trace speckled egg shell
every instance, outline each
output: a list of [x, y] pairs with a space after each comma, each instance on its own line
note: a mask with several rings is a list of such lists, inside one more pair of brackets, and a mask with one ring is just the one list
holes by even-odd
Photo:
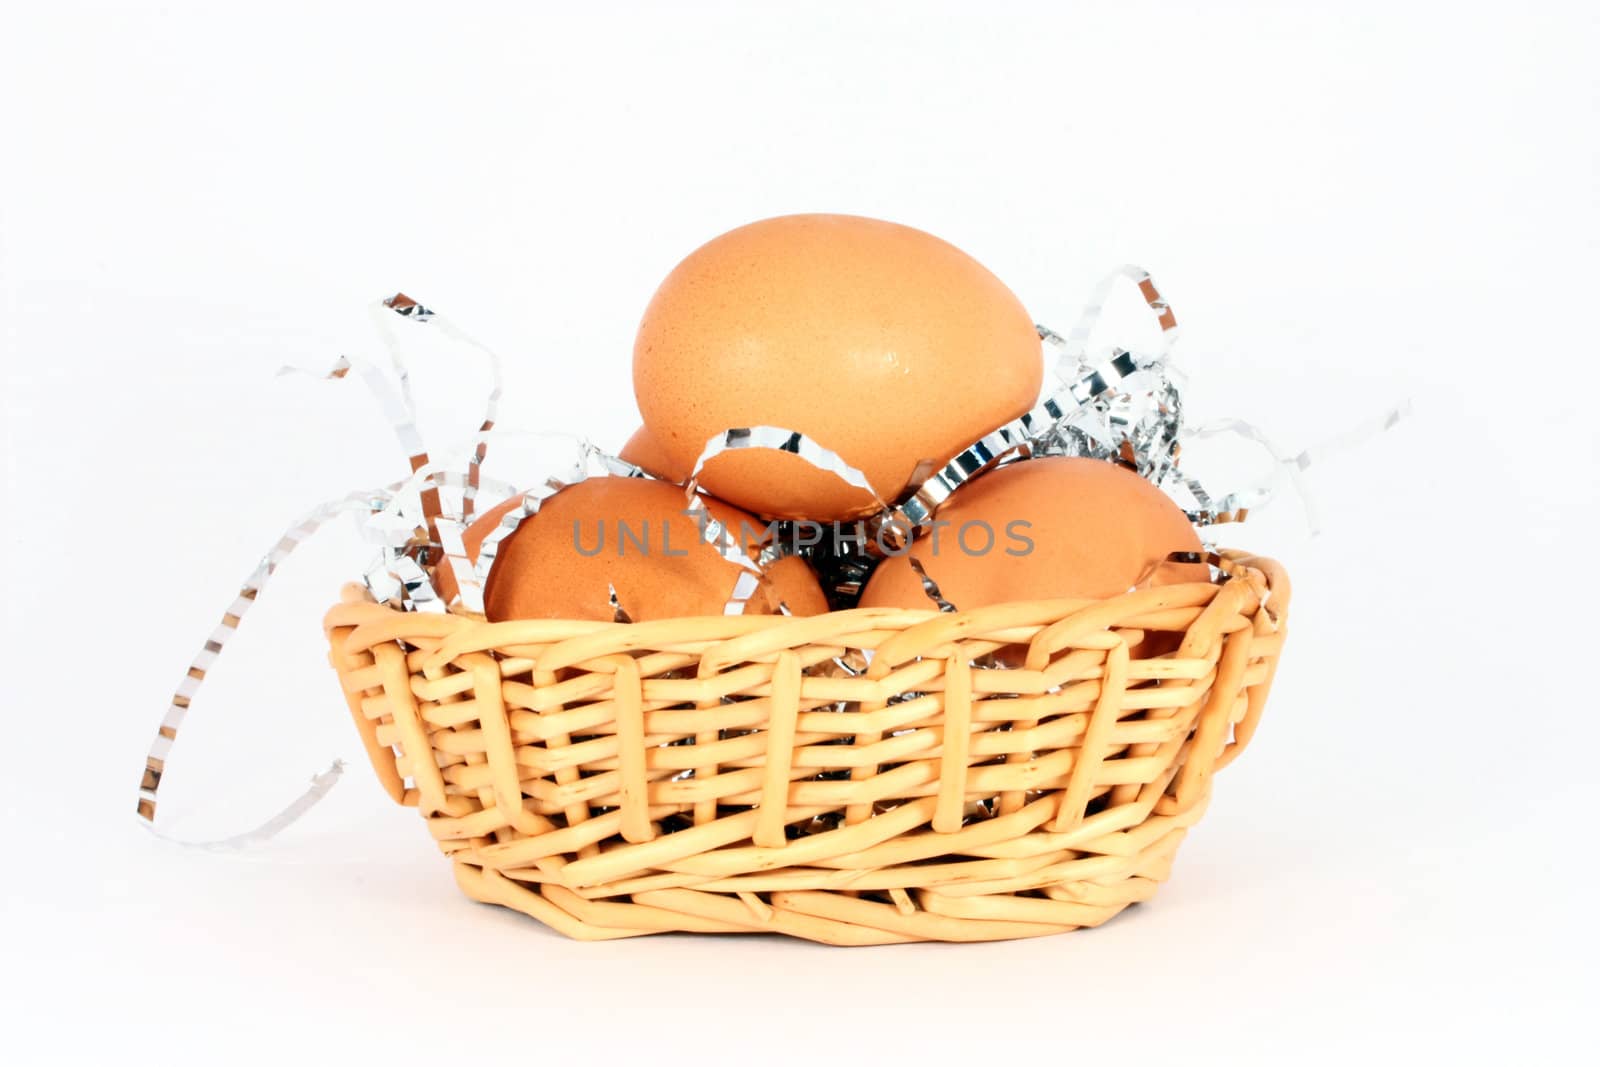
[[[678, 616], [721, 615], [740, 571], [700, 539], [696, 519], [686, 514], [683, 490], [670, 484], [640, 478], [592, 477], [563, 489], [541, 503], [540, 510], [500, 542], [485, 591], [486, 614], [490, 621], [543, 618], [612, 620], [609, 585], [615, 587], [620, 605], [634, 622]], [[745, 609], [749, 614], [775, 614], [781, 601], [796, 616], [826, 611], [826, 600], [814, 575], [803, 561], [793, 560], [798, 566], [771, 567]], [[707, 507], [719, 521], [738, 531], [741, 521], [755, 531], [762, 526], [752, 516], [721, 502], [707, 499]], [[498, 523], [502, 508], [485, 514], [463, 538], [474, 559], [487, 532]], [[633, 537], [622, 537], [619, 524], [625, 524]]]
[[[676, 470], [690, 470], [712, 436], [728, 428], [770, 424], [803, 433], [863, 472], [884, 501], [897, 497], [920, 460], [943, 462], [981, 435], [1026, 411], [1038, 398], [1042, 377], [1041, 345], [1031, 318], [1016, 296], [980, 263], [953, 246], [917, 229], [867, 218], [819, 214], [786, 216], [755, 223], [724, 234], [692, 253], [662, 283], [643, 316], [634, 351], [634, 389], [647, 430]], [[711, 460], [700, 481], [708, 491], [751, 512], [768, 516], [830, 520], [873, 511], [873, 497], [791, 455], [770, 451], [741, 451]]]
[[[1202, 550], [1200, 538], [1182, 510], [1158, 488], [1125, 467], [1096, 459], [1049, 457], [1014, 463], [981, 476], [956, 491], [934, 514], [938, 526], [915, 541], [910, 553], [937, 584], [942, 597], [962, 610], [998, 603], [1065, 598], [1106, 598], [1124, 593], [1136, 585], [1161, 585], [1210, 579], [1205, 565], [1165, 562], [1170, 552]], [[919, 578], [905, 556], [885, 560], [874, 572], [860, 599], [862, 607], [932, 607]], [[983, 528], [994, 531], [989, 551], [976, 551], [989, 541]]]
[[647, 429], [641, 426], [631, 436], [618, 454], [619, 458], [638, 467], [654, 477], [681, 484], [687, 480], [692, 467], [675, 463], [657, 444]]

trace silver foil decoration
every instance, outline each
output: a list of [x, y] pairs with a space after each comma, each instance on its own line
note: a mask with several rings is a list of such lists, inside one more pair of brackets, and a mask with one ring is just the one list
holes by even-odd
[[[892, 511], [878, 518], [877, 526], [897, 518], [920, 530], [932, 521], [934, 511], [959, 487], [1002, 463], [1036, 454], [1094, 454], [1097, 442], [1091, 435], [1092, 422], [1084, 415], [1099, 400], [1141, 369], [1130, 354], [1120, 351], [1098, 365], [1088, 366], [1032, 409], [973, 442], [911, 489]], [[1041, 328], [1042, 338], [1050, 332]]]
[[697, 482], [706, 464], [725, 452], [749, 449], [759, 449], [785, 452], [799, 457], [816, 469], [835, 475], [850, 486], [868, 492], [881, 508], [884, 502], [865, 475], [837, 453], [802, 433], [782, 427], [759, 425], [748, 427], [726, 429], [708, 439], [690, 474], [690, 483]]
[[[439, 509], [436, 486], [453, 480], [442, 472], [429, 470], [429, 458], [416, 423], [416, 409], [410, 386], [409, 372], [388, 315], [394, 314], [417, 323], [430, 323], [480, 350], [490, 359], [493, 377], [481, 434], [492, 428], [501, 390], [500, 364], [494, 354], [412, 299], [400, 294], [372, 306], [373, 320], [391, 355], [394, 381], [366, 361], [342, 356], [323, 377], [341, 381], [354, 369], [379, 403], [413, 470], [413, 479], [379, 489], [358, 491], [317, 506], [288, 528], [247, 577], [217, 626], [195, 657], [172, 698], [147, 755], [139, 789], [137, 812], [143, 825], [158, 836], [167, 837], [155, 828], [159, 790], [176, 737], [204, 680], [250, 608], [287, 556], [337, 516], [352, 513], [362, 520], [362, 534], [383, 544], [381, 558], [367, 571], [368, 584], [378, 598], [409, 610], [445, 611], [426, 567], [431, 553], [438, 551], [435, 528]], [[181, 841], [177, 843], [208, 849], [240, 848], [269, 839], [303, 815], [330, 790], [342, 774], [343, 764], [335, 759], [327, 771], [313, 777], [311, 787], [266, 822], [245, 833], [213, 841]], [[469, 516], [483, 454], [482, 443], [461, 479]], [[416, 489], [424, 522], [413, 523], [403, 501]], [[402, 518], [385, 527], [384, 516]]]
[[917, 576], [926, 595], [938, 608], [940, 612], [950, 613], [957, 611], [956, 607], [945, 598], [936, 582], [927, 573], [921, 561], [913, 556], [906, 556], [907, 561]]
[[494, 429], [503, 392], [503, 365], [496, 353], [460, 329], [452, 321], [410, 301], [411, 311], [404, 306], [410, 300], [401, 293], [384, 302], [386, 306], [417, 321], [431, 323], [434, 329], [454, 340], [481, 353], [488, 361], [492, 376], [491, 388], [485, 400], [484, 410], [478, 433], [478, 441], [468, 462], [466, 484], [463, 489], [461, 520], [463, 526], [470, 525], [475, 512], [476, 498], [481, 482], [481, 469], [487, 454], [488, 434]]
[[1089, 342], [1103, 312], [1106, 301], [1119, 282], [1131, 282], [1138, 290], [1161, 332], [1160, 348], [1150, 356], [1164, 359], [1175, 342], [1177, 335], [1177, 320], [1168, 303], [1156, 288], [1149, 272], [1135, 265], [1126, 264], [1109, 273], [1097, 286], [1086, 303], [1077, 323], [1065, 338], [1043, 328], [1041, 332], [1060, 342], [1068, 358], [1082, 362], [1089, 348]]
[[[781, 427], [760, 425], [751, 427], [729, 428], [709, 438], [693, 467], [686, 485], [687, 509], [697, 521], [702, 539], [730, 563], [741, 569], [724, 611], [728, 615], [743, 614], [749, 600], [758, 589], [766, 568], [784, 555], [784, 538], [776, 537], [762, 549], [756, 560], [751, 559], [742, 540], [712, 515], [698, 489], [698, 480], [706, 465], [713, 459], [726, 452], [753, 449], [773, 450], [796, 455], [815, 468], [835, 475], [853, 487], [868, 492], [881, 507], [883, 502], [864, 474], [836, 453], [803, 434]], [[787, 606], [779, 604], [783, 614], [789, 614]]]
[[762, 564], [750, 558], [740, 537], [714, 516], [705, 502], [705, 498], [698, 490], [695, 480], [692, 476], [686, 488], [686, 512], [696, 521], [701, 541], [712, 548], [727, 562], [739, 569], [734, 586], [724, 607], [724, 615], [742, 615], [751, 597], [758, 591], [765, 570]]
[[[1408, 410], [1399, 406], [1319, 447], [1286, 457], [1258, 427], [1235, 418], [1191, 429], [1184, 424], [1183, 379], [1169, 358], [1177, 333], [1177, 317], [1144, 269], [1125, 265], [1099, 284], [1075, 327], [1065, 337], [1044, 326], [1037, 327], [1044, 348], [1056, 354], [1055, 372], [1062, 384], [1025, 415], [985, 435], [930, 474], [891, 509], [868, 521], [875, 531], [903, 521], [919, 532], [930, 523], [937, 508], [965, 483], [1000, 465], [1039, 456], [1089, 457], [1127, 466], [1162, 489], [1202, 528], [1239, 521], [1272, 498], [1286, 479], [1304, 504], [1308, 526], [1315, 535], [1318, 525], [1314, 505], [1300, 474], [1316, 457], [1388, 429]], [[1221, 434], [1235, 435], [1263, 447], [1275, 461], [1272, 470], [1255, 484], [1216, 496], [1192, 473], [1178, 467], [1183, 442]], [[1113, 345], [1105, 357], [1094, 357], [1091, 341], [1107, 300], [1117, 284], [1133, 284], [1160, 331], [1156, 349], [1139, 354]], [[858, 591], [871, 568], [830, 560], [841, 590]], [[931, 601], [943, 611], [950, 607], [924, 570], [916, 568]], [[870, 539], [874, 557], [882, 554], [880, 538]]]
[[633, 621], [621, 604], [616, 588], [613, 584], [608, 583], [608, 596], [609, 604], [612, 609], [614, 622], [627, 624]]
[[[1193, 429], [1184, 424], [1183, 379], [1169, 358], [1177, 333], [1177, 318], [1146, 270], [1128, 265], [1110, 274], [1096, 289], [1075, 327], [1065, 337], [1044, 326], [1037, 327], [1045, 349], [1056, 353], [1055, 372], [1062, 384], [1030, 412], [973, 443], [933, 474], [878, 522], [900, 517], [919, 529], [931, 522], [934, 511], [958, 488], [991, 468], [1032, 456], [1065, 456], [1094, 458], [1126, 465], [1168, 493], [1198, 527], [1240, 521], [1275, 495], [1284, 477], [1292, 483], [1306, 508], [1308, 525], [1316, 532], [1315, 508], [1299, 474], [1320, 448], [1285, 457], [1257, 427], [1236, 418]], [[1273, 456], [1275, 467], [1261, 483], [1217, 496], [1179, 464], [1182, 442], [1227, 433], [1258, 443]], [[1160, 331], [1156, 349], [1141, 354], [1113, 346], [1105, 357], [1092, 356], [1091, 341], [1108, 297], [1118, 284], [1132, 283]], [[1393, 425], [1405, 410], [1399, 407], [1339, 440], [1340, 446]]]
[[[288, 557], [329, 522], [343, 514], [370, 514], [389, 500], [398, 484], [380, 490], [360, 491], [319, 505], [289, 526], [248, 575], [216, 627], [195, 656], [175, 691], [148, 752], [139, 790], [137, 812], [145, 827], [165, 838], [155, 828], [158, 794], [172, 747], [202, 684], [269, 580]], [[267, 821], [251, 831], [223, 839], [207, 841], [179, 841], [183, 844], [212, 849], [233, 849], [268, 839], [301, 815], [330, 790], [342, 771], [342, 764], [335, 759], [328, 771], [314, 777], [312, 787]]]

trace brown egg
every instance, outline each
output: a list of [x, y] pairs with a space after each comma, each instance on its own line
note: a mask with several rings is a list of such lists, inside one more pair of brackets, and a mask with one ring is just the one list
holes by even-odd
[[[1157, 487], [1124, 467], [1097, 459], [1050, 457], [1018, 462], [987, 473], [957, 490], [935, 513], [935, 527], [921, 536], [910, 550], [947, 601], [960, 610], [1013, 601], [1114, 597], [1137, 585], [1161, 585], [1210, 579], [1206, 565], [1165, 562], [1170, 552], [1202, 550], [1199, 536], [1181, 509]], [[905, 556], [888, 558], [873, 572], [860, 601], [862, 607], [932, 607], [920, 580]]]
[[[634, 350], [634, 385], [645, 426], [675, 470], [689, 471], [712, 436], [732, 427], [775, 426], [804, 434], [863, 472], [885, 501], [898, 497], [920, 460], [942, 463], [983, 434], [1026, 411], [1037, 401], [1042, 379], [1041, 345], [1032, 320], [1016, 296], [981, 264], [950, 244], [913, 228], [866, 218], [815, 213], [768, 219], [726, 233], [691, 253], [662, 283], [643, 316]], [[788, 454], [767, 450], [727, 453], [709, 462], [700, 482], [710, 492], [756, 514], [788, 518], [839, 519], [875, 511], [873, 496]]]
[[673, 462], [656, 443], [647, 429], [641, 426], [629, 439], [618, 454], [619, 458], [638, 467], [654, 477], [681, 484], [686, 481], [692, 469], [690, 465], [680, 465]]
[[[676, 616], [721, 615], [741, 570], [700, 539], [696, 519], [686, 514], [683, 490], [667, 483], [638, 478], [593, 477], [564, 488], [543, 502], [538, 512], [500, 542], [485, 592], [486, 615], [490, 621], [540, 618], [613, 619], [608, 584], [615, 587], [619, 604], [634, 622]], [[745, 609], [748, 614], [775, 614], [781, 601], [794, 616], [826, 612], [826, 597], [804, 560], [788, 559], [770, 567]], [[485, 514], [463, 535], [470, 558], [476, 559], [484, 539], [516, 501], [512, 500]], [[763, 525], [748, 514], [709, 498], [706, 503], [713, 516], [737, 532], [742, 522], [749, 526], [748, 541], [757, 541]]]
[[746, 610], [753, 614], [778, 614], [780, 602], [793, 616], [809, 616], [823, 614], [830, 610], [825, 594], [811, 566], [799, 556], [785, 556], [767, 566], [762, 583], [755, 596], [761, 598], [762, 610]]

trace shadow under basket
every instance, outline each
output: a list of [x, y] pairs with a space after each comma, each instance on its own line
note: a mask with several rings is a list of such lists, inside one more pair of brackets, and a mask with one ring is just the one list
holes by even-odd
[[1154, 893], [1209, 798], [1212, 774], [1241, 753], [1258, 724], [1282, 645], [1290, 585], [1273, 561], [1227, 552], [1222, 581], [1145, 589], [1106, 600], [1017, 602], [955, 613], [863, 608], [812, 617], [695, 617], [635, 623], [541, 620], [491, 624], [478, 617], [394, 611], [352, 584], [325, 619], [333, 661], [374, 769], [394, 801], [418, 807], [469, 897], [519, 910], [574, 938], [601, 939], [670, 931], [779, 933], [838, 945], [1014, 939], [1097, 925]]

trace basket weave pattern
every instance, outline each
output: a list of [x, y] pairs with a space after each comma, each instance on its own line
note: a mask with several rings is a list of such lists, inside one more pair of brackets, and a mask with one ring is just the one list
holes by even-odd
[[705, 617], [628, 624], [550, 620], [490, 624], [474, 617], [396, 612], [352, 585], [325, 620], [333, 660], [374, 769], [395, 801], [417, 806], [468, 896], [525, 912], [568, 936], [593, 940], [667, 931], [781, 933], [833, 944], [1010, 939], [1097, 925], [1153, 893], [1209, 798], [1212, 774], [1238, 755], [1257, 727], [1282, 644], [1289, 583], [1274, 562], [1230, 553], [1225, 581], [1157, 587], [1102, 601], [1029, 601], [954, 613], [869, 609], [807, 617]]

